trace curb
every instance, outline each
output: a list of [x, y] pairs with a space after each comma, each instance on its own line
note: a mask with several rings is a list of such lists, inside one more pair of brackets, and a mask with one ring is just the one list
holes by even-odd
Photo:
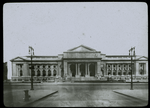
[[[111, 85], [116, 84], [124, 84], [122, 85], [126, 84], [124, 85], [128, 84], [127, 85], [131, 83], [127, 82], [126, 83], [120, 82], [113, 82], [115, 83], [109, 82], [72, 82], [74, 83], [68, 82], [60, 82], [56, 83], [34, 83], [34, 86], [38, 86], [49, 85], [67, 85], [65, 84], [71, 85], [82, 84], [80, 85], [87, 84], [95, 84], [93, 85], [102, 84], [107, 84], [105, 85], [109, 84], [113, 84]], [[3, 86], [29, 86], [32, 84], [26, 83], [4, 83]], [[137, 83], [132, 83], [135, 84], [148, 84], [148, 82], [139, 82]]]
[[146, 101], [148, 100], [141, 99], [133, 96], [127, 95], [116, 91], [112, 91], [114, 92], [125, 96], [135, 99], [137, 99], [142, 101]]
[[55, 91], [55, 92], [49, 94], [36, 100], [30, 102], [22, 106], [19, 107], [26, 107], [31, 104], [32, 104], [37, 101], [42, 100], [42, 99], [47, 97], [58, 92], [59, 91]]

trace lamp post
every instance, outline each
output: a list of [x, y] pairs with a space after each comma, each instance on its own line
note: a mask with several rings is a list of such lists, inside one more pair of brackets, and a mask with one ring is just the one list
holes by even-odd
[[34, 90], [33, 85], [33, 77], [32, 68], [33, 70], [32, 61], [32, 55], [34, 55], [34, 50], [30, 45], [29, 47], [29, 54], [31, 54], [31, 90]]
[[[132, 56], [135, 56], [135, 47], [132, 48], [131, 46], [131, 49], [129, 51], [129, 56], [131, 56], [131, 90], [133, 90], [133, 84], [132, 79], [133, 81], [132, 76]], [[133, 51], [134, 51], [134, 52], [133, 53]]]

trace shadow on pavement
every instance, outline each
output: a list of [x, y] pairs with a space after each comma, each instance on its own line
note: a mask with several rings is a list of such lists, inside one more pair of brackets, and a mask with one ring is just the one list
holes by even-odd
[[[10, 82], [4, 82], [3, 85], [3, 102], [6, 107], [14, 107], [13, 96], [13, 94], [11, 84]], [[4, 85], [4, 83], [5, 83], [5, 84]]]

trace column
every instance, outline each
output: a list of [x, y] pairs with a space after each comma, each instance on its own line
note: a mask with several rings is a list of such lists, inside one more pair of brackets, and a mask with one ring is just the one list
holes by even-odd
[[64, 74], [67, 74], [67, 62], [64, 61]]
[[[128, 67], [128, 74], [130, 72], [131, 74], [131, 67], [129, 62]], [[130, 66], [130, 67], [129, 68], [129, 66]]]
[[16, 63], [16, 76], [20, 76], [18, 75], [19, 71], [19, 67]]
[[123, 64], [121, 64], [121, 69], [122, 75], [120, 76], [123, 76]]
[[28, 73], [28, 67], [27, 69], [28, 64], [26, 63], [24, 63], [22, 67], [23, 76], [29, 76]]
[[145, 69], [146, 74], [144, 74], [148, 76], [148, 62], [146, 62]]
[[80, 74], [80, 64], [78, 64], [78, 73], [75, 74], [78, 76], [80, 76], [79, 72]]
[[59, 76], [58, 64], [57, 66], [56, 64], [56, 75]]
[[101, 65], [99, 60], [97, 63], [97, 73], [101, 73], [99, 74], [102, 75], [101, 69]]
[[67, 75], [71, 76], [70, 75], [70, 64], [67, 64]]
[[116, 64], [116, 75], [118, 75], [118, 64]]
[[85, 63], [85, 77], [87, 77], [87, 63]]
[[76, 73], [78, 76], [78, 63], [76, 63]]
[[139, 63], [136, 62], [135, 65], [135, 75], [138, 76], [139, 74]]
[[113, 64], [110, 66], [112, 67], [111, 70], [111, 75], [113, 75]]
[[87, 72], [88, 70], [88, 75], [90, 78], [90, 72], [89, 68], [90, 64], [89, 62], [87, 66], [88, 66]]
[[95, 74], [99, 73], [97, 71], [97, 65], [98, 64], [94, 63], [95, 67]]
[[58, 62], [58, 71], [60, 78], [61, 76], [61, 68], [60, 65], [61, 67], [61, 62]]
[[37, 76], [37, 69], [35, 69], [35, 76]]
[[16, 65], [14, 62], [12, 65], [12, 76], [17, 76], [17, 72]]
[[106, 75], [108, 75], [108, 64], [106, 64]]
[[[52, 67], [51, 69], [51, 76], [53, 76], [53, 73], [54, 69]], [[52, 66], [53, 66], [53, 65], [52, 64]]]

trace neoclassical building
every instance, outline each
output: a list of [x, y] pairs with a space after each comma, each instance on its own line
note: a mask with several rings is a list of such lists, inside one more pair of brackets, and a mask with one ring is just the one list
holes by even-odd
[[[99, 80], [105, 79], [107, 78], [109, 74], [114, 77], [116, 77], [116, 79], [120, 77], [124, 77], [125, 78], [130, 77], [131, 73], [131, 57], [128, 55], [109, 55], [103, 54], [99, 51], [96, 51], [95, 49], [82, 45], [79, 46], [66, 51], [61, 54], [56, 55], [58, 56], [32, 56], [33, 73], [32, 73], [34, 77], [34, 81], [43, 79], [44, 78], [47, 80], [53, 77], [63, 77], [65, 74], [68, 78], [71, 77], [77, 79], [91, 80], [95, 78], [97, 74], [101, 75], [102, 78]], [[17, 57], [13, 59], [9, 60], [12, 62], [12, 75], [11, 80], [14, 81], [20, 81], [25, 80], [29, 81], [31, 76], [31, 56], [23, 56], [21, 57]], [[148, 80], [148, 58], [144, 56], [138, 56], [136, 55], [133, 59], [132, 63], [133, 69], [133, 76], [134, 78], [138, 77], [143, 78], [147, 78]]]

